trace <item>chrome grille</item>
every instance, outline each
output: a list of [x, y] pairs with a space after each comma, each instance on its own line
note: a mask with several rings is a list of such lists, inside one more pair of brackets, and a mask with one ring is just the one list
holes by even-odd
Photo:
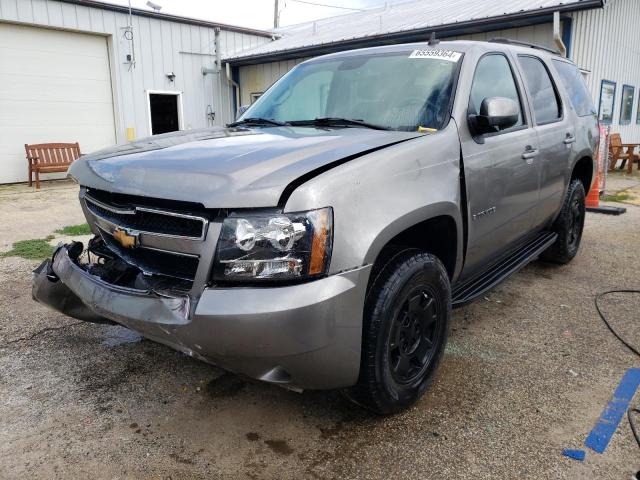
[[[183, 203], [143, 197], [137, 197], [94, 190], [81, 189], [81, 197], [88, 220], [96, 226], [107, 248], [123, 260], [148, 275], [159, 275], [186, 280], [191, 282], [195, 280], [202, 250], [208, 243], [206, 239], [209, 222], [206, 216], [210, 213], [202, 207], [197, 210], [201, 215], [193, 214], [191, 210], [176, 210], [185, 207]], [[136, 238], [131, 243], [127, 242], [128, 238]]]
[[160, 235], [182, 237], [200, 240], [204, 239], [208, 222], [206, 218], [198, 216], [132, 205], [124, 206], [109, 204], [95, 198], [89, 194], [85, 194], [85, 200], [87, 207], [92, 213], [121, 227], [144, 233], [154, 233]]
[[112, 235], [105, 231], [100, 229], [105, 244], [124, 261], [137, 267], [146, 274], [156, 274], [178, 278], [185, 280], [193, 280], [196, 274], [199, 262], [198, 256], [194, 255], [172, 252], [149, 248], [123, 249], [115, 240]]

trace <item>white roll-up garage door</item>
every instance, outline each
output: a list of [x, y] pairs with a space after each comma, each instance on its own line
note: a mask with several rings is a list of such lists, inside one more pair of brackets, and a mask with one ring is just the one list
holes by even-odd
[[[23, 144], [70, 142], [79, 142], [83, 154], [115, 143], [115, 133], [110, 71], [106, 37], [79, 33], [0, 23], [0, 183], [27, 181], [27, 165]], [[55, 178], [50, 175], [42, 178]]]

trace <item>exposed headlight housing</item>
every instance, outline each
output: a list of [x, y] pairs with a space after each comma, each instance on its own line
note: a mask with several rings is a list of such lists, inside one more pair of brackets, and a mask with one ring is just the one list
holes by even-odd
[[250, 215], [232, 214], [224, 220], [217, 247], [213, 276], [214, 281], [249, 282], [267, 280], [303, 280], [325, 275], [328, 269], [332, 246], [332, 238], [333, 210], [328, 207], [305, 212], [265, 214], [255, 213]]

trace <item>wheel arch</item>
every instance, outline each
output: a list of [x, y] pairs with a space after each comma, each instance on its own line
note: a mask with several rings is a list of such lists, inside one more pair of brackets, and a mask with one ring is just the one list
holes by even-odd
[[440, 259], [448, 273], [450, 280], [456, 278], [461, 268], [462, 260], [462, 243], [463, 237], [461, 216], [457, 204], [444, 202], [440, 204], [428, 206], [405, 215], [386, 227], [375, 239], [365, 257], [366, 262], [374, 265], [379, 264], [385, 253], [390, 247], [397, 247], [416, 248], [434, 255]]
[[570, 182], [576, 179], [580, 180], [584, 187], [585, 194], [588, 194], [594, 179], [594, 161], [592, 157], [585, 155], [580, 158], [574, 165], [571, 172]]

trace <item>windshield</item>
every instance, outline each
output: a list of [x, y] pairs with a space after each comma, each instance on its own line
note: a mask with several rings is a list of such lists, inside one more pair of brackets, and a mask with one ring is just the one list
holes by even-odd
[[362, 55], [323, 60], [298, 65], [278, 81], [244, 113], [240, 119], [260, 118], [281, 122], [297, 122], [325, 118], [337, 118], [361, 121], [389, 128], [394, 130], [413, 131], [423, 128], [441, 129], [449, 120], [449, 107], [457, 65], [461, 55], [453, 51], [447, 59], [416, 55], [416, 52], [430, 54], [439, 50], [417, 50], [412, 52], [395, 52], [391, 54]]

